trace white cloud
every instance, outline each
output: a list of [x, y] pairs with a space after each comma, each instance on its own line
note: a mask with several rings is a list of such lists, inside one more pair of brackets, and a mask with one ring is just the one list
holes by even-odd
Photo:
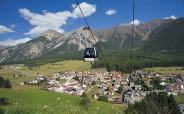
[[67, 11], [53, 13], [49, 12], [43, 12], [45, 13], [41, 15], [41, 14], [34, 13], [30, 11], [29, 10], [24, 8], [25, 9], [20, 9], [19, 11], [23, 17], [27, 20], [28, 20], [31, 25], [35, 26], [34, 28], [29, 31], [30, 32], [24, 33], [27, 35], [33, 35], [31, 36], [37, 35], [47, 30], [52, 29], [57, 30], [59, 32], [64, 32], [64, 30], [60, 28], [61, 26], [65, 25], [68, 18], [73, 16], [72, 15], [71, 12]]
[[141, 23], [138, 19], [134, 19], [136, 20], [130, 22], [130, 24], [131, 24], [135, 23], [133, 24], [138, 25]]
[[2, 41], [0, 41], [0, 45], [3, 46], [14, 46], [18, 44], [25, 43], [31, 40], [31, 38], [22, 38], [20, 39], [9, 39]]
[[[60, 27], [64, 27], [62, 26], [67, 24], [67, 22], [68, 18], [72, 18], [74, 19], [82, 17], [79, 9], [74, 3], [72, 6], [73, 7], [73, 11], [72, 12], [70, 11], [52, 12], [49, 12], [45, 10], [43, 10], [43, 14], [40, 14], [32, 12], [29, 10], [25, 8], [21, 9], [19, 9], [19, 11], [24, 18], [29, 21], [30, 24], [34, 26], [29, 32], [28, 32], [24, 34], [29, 35], [33, 36], [38, 35], [50, 29], [51, 29], [55, 30], [59, 32], [64, 32], [64, 30]], [[85, 16], [89, 16], [96, 12], [96, 5], [89, 4], [85, 2], [84, 2], [80, 4], [81, 9], [82, 9]]]
[[9, 26], [12, 28], [15, 28], [16, 26], [17, 25], [13, 24]]
[[[84, 16], [89, 16], [96, 12], [96, 5], [85, 3], [87, 2], [84, 2], [79, 5], [83, 12]], [[73, 9], [74, 7], [73, 13], [72, 13], [74, 17], [79, 18], [77, 17], [82, 17], [82, 15], [79, 8], [76, 4], [72, 4]]]
[[[142, 24], [140, 23], [142, 22], [137, 19], [134, 20], [134, 25], [137, 25]], [[133, 21], [128, 22], [130, 23], [124, 23], [120, 25], [128, 26], [133, 24]]]
[[107, 15], [113, 15], [117, 13], [116, 10], [114, 10], [110, 9], [112, 10], [108, 10], [104, 13]]
[[176, 19], [178, 18], [174, 15], [169, 16], [162, 19]]
[[5, 33], [12, 32], [16, 32], [10, 28], [6, 27], [7, 26], [0, 25], [0, 33]]

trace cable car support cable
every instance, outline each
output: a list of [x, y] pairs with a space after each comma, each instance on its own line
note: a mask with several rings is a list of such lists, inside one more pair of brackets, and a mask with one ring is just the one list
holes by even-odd
[[132, 9], [133, 9], [132, 14], [133, 14], [132, 17], [132, 33], [131, 46], [131, 50], [130, 54], [131, 58], [131, 65], [130, 68], [131, 66], [131, 71], [134, 71], [134, 68], [133, 63], [134, 65], [133, 60], [133, 55], [134, 41], [134, 35], [135, 21], [134, 23], [135, 17], [135, 0], [133, 0]]
[[82, 10], [82, 8], [81, 8], [79, 3], [78, 0], [75, 0], [78, 7], [81, 13], [84, 20], [84, 21], [89, 29], [90, 32], [96, 43], [96, 39], [93, 33], [87, 20]]
[[[91, 44], [86, 41], [88, 40], [84, 39], [87, 40], [85, 41], [87, 45], [87, 47], [84, 52], [84, 58], [83, 56], [84, 60], [84, 61], [89, 62], [94, 62], [95, 61], [97, 56], [96, 55], [96, 51], [95, 47], [91, 47]], [[76, 1], [76, 4], [78, 7], [84, 20], [84, 22], [85, 22], [87, 27], [84, 27], [83, 30], [89, 30], [89, 31], [91, 35], [90, 37], [90, 35], [87, 37], [92, 38], [93, 38], [93, 39], [96, 44], [96, 39], [94, 34], [93, 33], [87, 20], [82, 10], [82, 8], [81, 8], [79, 3], [78, 0], [74, 0]]]

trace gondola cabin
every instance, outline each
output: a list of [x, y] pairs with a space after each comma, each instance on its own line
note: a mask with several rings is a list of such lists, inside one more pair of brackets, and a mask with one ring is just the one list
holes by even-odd
[[95, 47], [88, 47], [90, 48], [86, 48], [84, 52], [84, 61], [89, 62], [94, 62], [96, 58], [97, 55]]

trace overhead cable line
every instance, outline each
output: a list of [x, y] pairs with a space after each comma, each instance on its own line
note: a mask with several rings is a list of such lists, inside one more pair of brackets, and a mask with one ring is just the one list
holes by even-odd
[[92, 31], [88, 22], [82, 10], [82, 8], [81, 8], [79, 3], [78, 0], [75, 0], [78, 7], [81, 13], [85, 23], [87, 24], [85, 25], [89, 28], [88, 29], [90, 32], [96, 43], [96, 39], [95, 36]]
[[134, 35], [135, 21], [134, 23], [135, 19], [135, 0], [133, 0], [132, 9], [133, 9], [132, 14], [132, 31], [131, 44], [131, 52], [130, 57], [131, 55], [131, 72], [133, 68], [134, 71], [133, 64], [134, 64], [133, 61], [133, 55], [134, 41]]

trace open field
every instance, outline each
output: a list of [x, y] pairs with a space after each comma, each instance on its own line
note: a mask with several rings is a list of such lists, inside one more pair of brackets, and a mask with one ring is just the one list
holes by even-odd
[[22, 112], [20, 113], [23, 114], [39, 114], [66, 114], [123, 114], [123, 109], [125, 109], [125, 106], [121, 105], [114, 105], [107, 103], [94, 100], [90, 100], [92, 101], [92, 105], [87, 109], [80, 107], [80, 100], [81, 98], [77, 96], [71, 96], [67, 94], [62, 93], [54, 93], [41, 90], [35, 87], [26, 87], [22, 90], [14, 90], [0, 89], [0, 97], [6, 98], [10, 99], [10, 105], [4, 107], [2, 107], [10, 111], [6, 114], [14, 114]]
[[184, 73], [184, 67], [154, 67], [152, 68], [145, 68], [146, 71], [151, 72], [157, 72], [163, 74], [179, 74]]
[[31, 76], [40, 74], [43, 75], [47, 75], [45, 76], [53, 74], [54, 72], [67, 71], [79, 71], [90, 70], [91, 66], [91, 64], [90, 63], [76, 60], [70, 60], [66, 61], [63, 61], [54, 63], [50, 63], [45, 65], [29, 68], [23, 65], [24, 64], [12, 65], [8, 65], [3, 67], [9, 67], [6, 69], [0, 69], [0, 75], [4, 75], [7, 76], [11, 75], [15, 73], [21, 73], [26, 75], [27, 76]]
[[[5, 78], [9, 78], [11, 81], [13, 85], [14, 89], [16, 89], [20, 88], [20, 82], [33, 79], [35, 77], [40, 74], [40, 75], [49, 76], [53, 74], [53, 73], [67, 71], [84, 71], [91, 70], [91, 63], [75, 60], [69, 60], [67, 61], [63, 61], [54, 63], [50, 63], [45, 65], [29, 68], [28, 67], [23, 65], [24, 64], [10, 65], [2, 66], [2, 69], [0, 69], [0, 76], [4, 77]], [[18, 75], [19, 74], [25, 75], [25, 77], [17, 78], [13, 78], [13, 76], [14, 74]]]
[[179, 104], [183, 104], [184, 102], [184, 95], [177, 95], [179, 96], [175, 96], [176, 103]]

